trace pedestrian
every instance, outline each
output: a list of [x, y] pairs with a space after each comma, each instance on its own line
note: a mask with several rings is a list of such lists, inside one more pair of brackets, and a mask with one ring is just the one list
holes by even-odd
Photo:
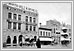
[[37, 48], [41, 48], [41, 45], [39, 37], [36, 43]]

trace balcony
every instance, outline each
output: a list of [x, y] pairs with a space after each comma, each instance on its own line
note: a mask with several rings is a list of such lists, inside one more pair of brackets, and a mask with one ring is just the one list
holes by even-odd
[[22, 23], [24, 23], [20, 20], [10, 19], [8, 17], [7, 21], [10, 22]]
[[37, 23], [29, 22], [24, 22], [28, 25], [32, 25], [37, 26]]

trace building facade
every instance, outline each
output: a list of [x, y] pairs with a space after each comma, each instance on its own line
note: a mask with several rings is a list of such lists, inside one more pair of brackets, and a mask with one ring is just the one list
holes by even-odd
[[15, 4], [11, 3], [5, 3], [3, 4], [2, 17], [2, 33], [3, 31], [2, 38], [3, 42], [6, 42], [9, 37], [11, 41], [10, 40], [11, 44], [13, 44], [13, 40], [15, 39], [18, 41], [16, 43], [18, 44], [20, 34], [21, 36], [22, 34], [24, 38], [26, 36], [30, 37], [28, 38], [33, 37], [38, 35], [38, 14], [37, 10], [25, 7]]

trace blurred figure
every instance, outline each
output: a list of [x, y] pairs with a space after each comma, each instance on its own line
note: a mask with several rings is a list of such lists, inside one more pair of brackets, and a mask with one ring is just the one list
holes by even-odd
[[36, 43], [37, 48], [41, 48], [41, 45], [39, 37]]

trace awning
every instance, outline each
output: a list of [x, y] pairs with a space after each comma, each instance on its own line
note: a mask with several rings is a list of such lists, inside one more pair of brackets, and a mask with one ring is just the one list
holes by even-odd
[[49, 38], [39, 38], [41, 42], [42, 41], [53, 41], [55, 39]]

